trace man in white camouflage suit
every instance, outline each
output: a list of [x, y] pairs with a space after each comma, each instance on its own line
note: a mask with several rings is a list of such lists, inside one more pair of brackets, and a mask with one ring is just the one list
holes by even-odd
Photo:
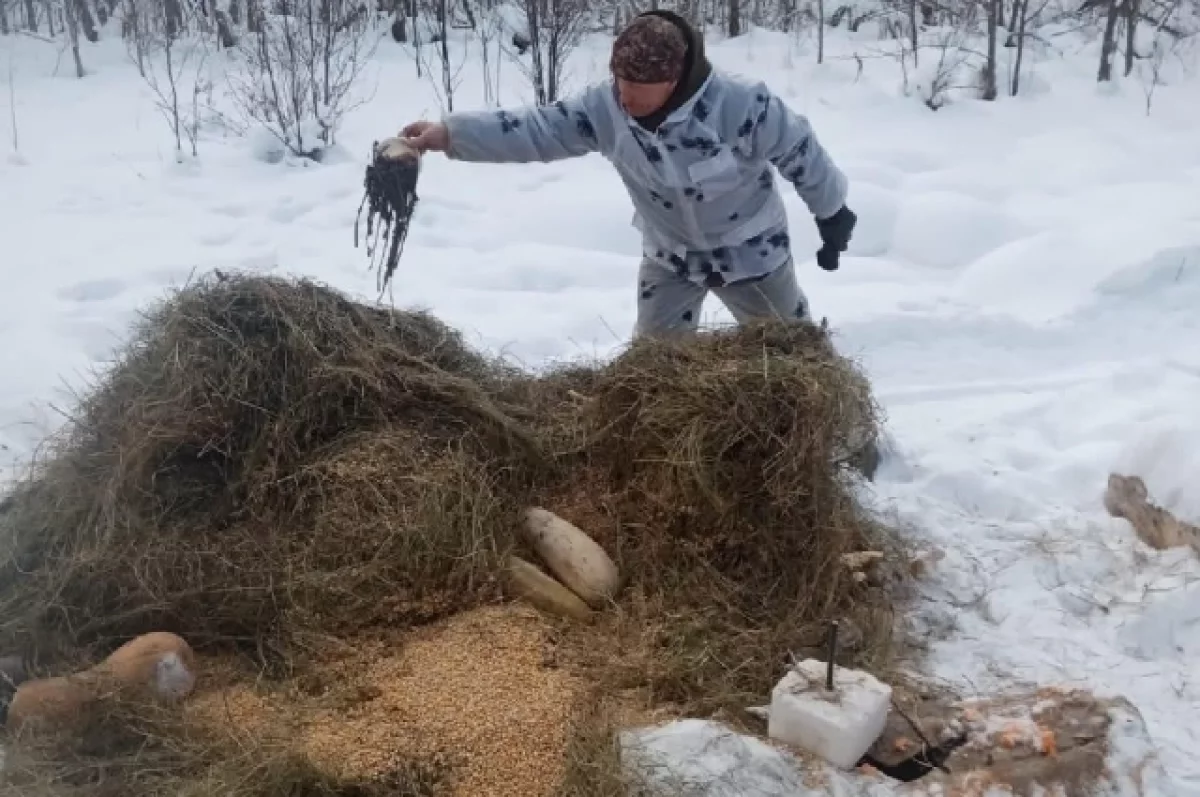
[[550, 106], [529, 109], [453, 113], [440, 122], [419, 122], [406, 126], [401, 134], [422, 151], [435, 150], [461, 161], [500, 163], [548, 162], [598, 152], [611, 161], [627, 188], [636, 212], [634, 222], [643, 235], [635, 335], [667, 335], [696, 330], [703, 299], [711, 290], [739, 322], [766, 317], [811, 321], [809, 305], [795, 274], [784, 204], [772, 168], [792, 184], [813, 215], [823, 243], [816, 259], [821, 268], [835, 271], [857, 221], [846, 204], [847, 180], [821, 145], [807, 120], [789, 109], [763, 82], [743, 80], [714, 69], [704, 54], [703, 38], [677, 14], [654, 10], [635, 18], [615, 40], [611, 58], [612, 78]]

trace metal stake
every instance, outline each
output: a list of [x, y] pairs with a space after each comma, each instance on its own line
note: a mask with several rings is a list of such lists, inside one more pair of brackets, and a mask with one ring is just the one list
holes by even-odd
[[837, 635], [839, 626], [838, 621], [835, 620], [830, 622], [827, 643], [827, 660], [826, 687], [828, 691], [834, 691], [834, 682], [835, 660], [837, 649]]

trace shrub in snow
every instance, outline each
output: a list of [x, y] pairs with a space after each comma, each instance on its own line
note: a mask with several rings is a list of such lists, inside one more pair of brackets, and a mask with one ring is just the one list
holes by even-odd
[[193, 158], [197, 156], [198, 139], [212, 86], [209, 76], [207, 44], [203, 38], [191, 35], [175, 22], [164, 5], [143, 0], [132, 0], [123, 9], [122, 28], [128, 58], [136, 65], [145, 84], [151, 92], [153, 104], [166, 123], [174, 140], [176, 159], [182, 161], [186, 142]]
[[322, 152], [334, 144], [337, 130], [346, 113], [366, 98], [356, 93], [360, 77], [380, 37], [364, 7], [339, 0], [289, 0], [272, 8], [275, 13], [259, 12], [262, 16], [240, 41], [229, 79], [232, 99], [248, 126], [259, 126], [273, 136], [291, 155], [318, 160]]
[[198, 156], [198, 141], [202, 115], [202, 99], [211, 85], [206, 75], [207, 56], [203, 44], [193, 40], [185, 40], [173, 35], [159, 32], [142, 35], [143, 79], [152, 92], [154, 105], [167, 124], [173, 136], [177, 160], [182, 160], [185, 140], [193, 157]]
[[[1142, 37], [1147, 41], [1138, 45], [1137, 52], [1144, 54], [1133, 68], [1141, 84], [1145, 98], [1146, 115], [1150, 115], [1155, 94], [1158, 87], [1167, 86], [1188, 76], [1194, 67], [1197, 47], [1195, 33], [1184, 36], [1165, 33], [1159, 28], [1148, 33], [1143, 30]], [[1199, 19], [1192, 24], [1200, 24]]]
[[[437, 0], [433, 11], [432, 32], [418, 38], [414, 41], [413, 52], [419, 75], [423, 75], [429, 80], [443, 113], [452, 113], [455, 109], [454, 101], [456, 92], [462, 81], [462, 76], [469, 50], [469, 37], [454, 31], [451, 10], [446, 0]], [[415, 26], [419, 32], [421, 26]]]
[[249, 137], [250, 149], [253, 159], [270, 164], [276, 164], [282, 162], [288, 155], [288, 149], [280, 139], [264, 128], [258, 128], [250, 132]]
[[529, 81], [534, 93], [534, 99], [539, 106], [551, 103], [560, 98], [567, 61], [586, 35], [594, 7], [585, 0], [518, 0], [514, 5], [516, 13], [509, 16], [510, 20], [521, 19], [513, 31], [522, 34], [520, 42], [522, 46], [514, 49], [505, 48], [510, 59]]
[[934, 34], [933, 44], [922, 49], [920, 63], [911, 78], [909, 94], [914, 94], [929, 108], [936, 111], [950, 102], [964, 89], [973, 89], [976, 82], [970, 61], [972, 52], [967, 48], [969, 36], [961, 30], [947, 29]]

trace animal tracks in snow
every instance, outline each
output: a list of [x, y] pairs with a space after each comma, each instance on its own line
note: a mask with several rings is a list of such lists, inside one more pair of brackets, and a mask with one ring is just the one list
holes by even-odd
[[267, 215], [271, 221], [282, 224], [290, 224], [311, 212], [315, 209], [317, 203], [310, 201], [300, 201], [290, 198], [285, 198], [274, 207]]
[[236, 240], [238, 231], [229, 229], [220, 229], [201, 233], [197, 239], [200, 244], [209, 247], [218, 247], [230, 244]]
[[119, 279], [100, 279], [83, 281], [66, 286], [57, 292], [58, 297], [64, 301], [84, 303], [106, 301], [117, 297], [125, 291], [128, 283]]

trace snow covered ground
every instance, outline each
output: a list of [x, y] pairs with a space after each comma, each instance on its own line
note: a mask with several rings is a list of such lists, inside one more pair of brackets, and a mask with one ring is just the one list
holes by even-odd
[[[816, 233], [799, 199], [788, 193], [800, 273], [816, 311], [837, 327], [843, 349], [866, 363], [887, 412], [895, 448], [874, 487], [874, 499], [947, 553], [930, 582], [920, 618], [928, 629], [935, 675], [981, 695], [1015, 682], [1078, 683], [1129, 697], [1141, 711], [1181, 794], [1200, 787], [1200, 585], [1200, 562], [1188, 552], [1155, 553], [1141, 545], [1126, 524], [1107, 518], [1100, 498], [1111, 469], [1144, 476], [1156, 500], [1187, 519], [1200, 520], [1200, 79], [1159, 87], [1150, 117], [1137, 80], [1097, 88], [1093, 47], [1033, 58], [1022, 96], [993, 103], [957, 102], [934, 113], [900, 91], [900, 73], [892, 60], [848, 58], [876, 46], [870, 34], [829, 40], [827, 64], [815, 65], [814, 44], [758, 32], [712, 47], [718, 65], [764, 77], [804, 114], [848, 174], [860, 228], [840, 271], [826, 274], [815, 266]], [[69, 406], [62, 390], [80, 385], [114, 347], [138, 309], [193, 272], [221, 268], [308, 275], [371, 299], [376, 285], [352, 233], [368, 146], [414, 118], [438, 116], [436, 97], [400, 46], [384, 41], [371, 75], [375, 97], [350, 117], [340, 136], [344, 156], [322, 165], [267, 164], [248, 141], [209, 132], [200, 143], [200, 161], [176, 165], [168, 132], [118, 42], [84, 45], [87, 79], [75, 80], [66, 55], [55, 76], [56, 48], [30, 39], [2, 37], [0, 73], [11, 65], [21, 152], [0, 160], [0, 466], [21, 462]], [[425, 306], [488, 346], [529, 362], [608, 354], [625, 343], [633, 322], [638, 241], [622, 186], [601, 158], [519, 167], [454, 164], [435, 156], [422, 176], [422, 199], [396, 282], [395, 303]], [[604, 42], [596, 41], [573, 60], [572, 87], [604, 72]], [[483, 97], [473, 64], [465, 65], [458, 107], [479, 107]], [[501, 101], [525, 104], [532, 93], [508, 67]], [[709, 301], [711, 320], [731, 320], [717, 302]]]

